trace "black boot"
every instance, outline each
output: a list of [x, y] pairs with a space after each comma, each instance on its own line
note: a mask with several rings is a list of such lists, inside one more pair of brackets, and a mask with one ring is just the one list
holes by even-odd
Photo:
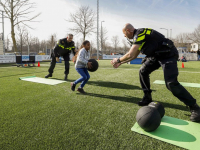
[[49, 74], [44, 77], [47, 78], [52, 77], [52, 74], [50, 72]]
[[67, 81], [68, 77], [68, 75], [65, 75], [64, 80]]
[[190, 107], [191, 114], [190, 119], [190, 120], [194, 122], [200, 122], [200, 107], [196, 104], [188, 107]]
[[146, 93], [148, 92], [146, 92], [142, 100], [138, 102], [138, 105], [141, 106], [146, 106], [153, 101], [152, 100], [151, 92]]

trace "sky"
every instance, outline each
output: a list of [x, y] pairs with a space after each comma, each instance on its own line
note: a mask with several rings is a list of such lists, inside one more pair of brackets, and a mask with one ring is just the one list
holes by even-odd
[[[131, 23], [135, 28], [143, 28], [143, 27], [155, 29], [156, 30], [167, 36], [167, 30], [159, 28], [164, 28], [168, 29], [168, 35], [170, 38], [170, 29], [172, 29], [172, 37], [175, 38], [178, 34], [188, 32], [193, 32], [196, 27], [200, 24], [200, 1], [194, 0], [99, 0], [99, 27], [103, 20], [102, 26], [108, 30], [107, 37], [108, 35], [108, 41], [111, 42], [111, 38], [116, 35], [120, 37], [120, 42], [124, 37], [122, 31], [123, 26], [127, 23]], [[50, 35], [55, 33], [58, 39], [63, 38], [70, 32], [68, 28], [73, 27], [73, 23], [70, 23], [65, 20], [69, 19], [70, 13], [75, 13], [80, 6], [88, 6], [96, 12], [97, 10], [97, 0], [32, 0], [36, 3], [36, 7], [34, 10], [35, 15], [41, 11], [41, 15], [35, 20], [40, 21], [30, 24], [35, 29], [30, 31], [32, 36], [36, 36], [41, 40], [45, 40], [49, 39]], [[5, 19], [5, 38], [10, 35], [10, 24], [8, 19]], [[93, 35], [85, 38], [90, 41], [96, 41], [96, 35]], [[80, 39], [82, 35], [76, 35], [74, 38], [75, 41]], [[0, 27], [0, 33], [2, 30]]]

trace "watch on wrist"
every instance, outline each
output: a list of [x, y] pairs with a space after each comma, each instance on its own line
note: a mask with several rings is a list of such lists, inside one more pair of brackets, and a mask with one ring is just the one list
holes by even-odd
[[117, 63], [121, 63], [120, 58], [118, 58], [117, 61]]

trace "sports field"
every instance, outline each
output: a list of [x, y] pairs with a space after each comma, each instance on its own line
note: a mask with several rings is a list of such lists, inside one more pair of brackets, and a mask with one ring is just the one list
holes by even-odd
[[[141, 65], [130, 65], [126, 64], [117, 69], [113, 69], [108, 60], [99, 60], [99, 69], [95, 72], [90, 74], [91, 77], [84, 89], [87, 93], [86, 95], [79, 94], [77, 91], [72, 92], [69, 83], [79, 78], [79, 74], [75, 70], [74, 65], [71, 61], [70, 73], [68, 82], [56, 85], [47, 85], [19, 80], [20, 77], [32, 76], [43, 77], [48, 74], [49, 62], [41, 63], [41, 67], [29, 67], [23, 68], [0, 63], [0, 150], [20, 150], [24, 149], [31, 150], [47, 149], [58, 150], [81, 149], [114, 150], [118, 149], [137, 150], [178, 150], [183, 149], [173, 145], [130, 131], [136, 121], [135, 115], [140, 107], [136, 104], [143, 96], [139, 81], [139, 69]], [[152, 96], [154, 101], [160, 101], [164, 106], [166, 111], [165, 115], [185, 120], [189, 120], [190, 113], [188, 108], [168, 91], [165, 85], [153, 84], [154, 80], [163, 80], [163, 73], [161, 69], [151, 74], [151, 86], [153, 90]], [[200, 83], [200, 61], [184, 62], [185, 68], [181, 68], [181, 62], [178, 62], [179, 72], [179, 82]], [[52, 78], [60, 80], [64, 79], [64, 63], [56, 65], [55, 71]], [[197, 99], [197, 103], [200, 104], [200, 88], [185, 87]]]

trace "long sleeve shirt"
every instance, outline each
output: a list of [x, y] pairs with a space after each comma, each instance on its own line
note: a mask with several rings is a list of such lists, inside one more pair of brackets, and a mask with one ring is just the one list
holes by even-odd
[[90, 55], [89, 51], [88, 51], [84, 48], [82, 48], [79, 52], [77, 58], [75, 66], [75, 68], [86, 68], [87, 66], [88, 61], [90, 57]]

